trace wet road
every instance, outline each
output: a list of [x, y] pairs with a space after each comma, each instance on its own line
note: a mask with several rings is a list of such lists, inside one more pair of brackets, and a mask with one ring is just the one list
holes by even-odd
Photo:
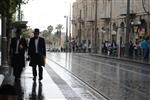
[[62, 67], [63, 68], [68, 70], [81, 80], [83, 81], [98, 92], [105, 96], [107, 99], [112, 100], [150, 100], [150, 66], [146, 66], [139, 64], [120, 61], [121, 62], [104, 58], [101, 58], [90, 56], [87, 54], [74, 54], [56, 53], [48, 53], [48, 59], [53, 61], [56, 64]]

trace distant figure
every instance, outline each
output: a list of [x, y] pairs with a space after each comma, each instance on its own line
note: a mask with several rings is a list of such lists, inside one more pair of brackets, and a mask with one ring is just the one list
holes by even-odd
[[25, 38], [21, 37], [21, 29], [17, 29], [16, 32], [16, 37], [15, 37], [11, 39], [10, 50], [11, 65], [13, 68], [13, 73], [15, 77], [15, 81], [16, 80], [20, 79], [22, 71], [25, 66], [25, 52], [27, 49], [27, 40], [26, 42]]
[[133, 53], [134, 49], [133, 42], [131, 40], [129, 43], [129, 56], [132, 57], [133, 57]]
[[86, 54], [86, 51], [87, 45], [85, 41], [82, 46], [84, 54], [85, 52]]
[[89, 40], [88, 47], [88, 52], [91, 53], [91, 46], [92, 48], [91, 43]]
[[141, 47], [143, 52], [143, 55], [144, 59], [148, 59], [149, 57], [149, 43], [148, 42], [149, 38], [146, 38], [145, 40], [145, 37], [141, 43]]
[[30, 57], [30, 61], [29, 66], [32, 66], [33, 74], [33, 79], [35, 82], [37, 74], [36, 66], [38, 65], [39, 71], [39, 81], [43, 79], [43, 67], [41, 66], [45, 66], [46, 49], [45, 42], [44, 38], [40, 37], [39, 38], [39, 33], [40, 33], [39, 29], [36, 28], [34, 31], [34, 37], [31, 38], [29, 43], [28, 56]]

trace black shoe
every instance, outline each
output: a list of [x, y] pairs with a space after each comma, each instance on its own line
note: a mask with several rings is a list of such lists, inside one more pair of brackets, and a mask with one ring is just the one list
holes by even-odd
[[39, 80], [40, 81], [44, 78], [40, 77]]
[[20, 81], [20, 78], [15, 78], [15, 82]]
[[36, 81], [36, 77], [33, 77], [33, 81]]

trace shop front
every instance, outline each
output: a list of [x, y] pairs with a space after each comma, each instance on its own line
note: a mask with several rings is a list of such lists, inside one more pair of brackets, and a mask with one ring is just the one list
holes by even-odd
[[133, 42], [137, 41], [137, 40], [141, 41], [140, 40], [147, 37], [148, 36], [147, 29], [147, 24], [145, 20], [146, 19], [135, 20], [137, 19], [131, 21], [131, 29], [132, 27], [131, 32], [131, 38]]

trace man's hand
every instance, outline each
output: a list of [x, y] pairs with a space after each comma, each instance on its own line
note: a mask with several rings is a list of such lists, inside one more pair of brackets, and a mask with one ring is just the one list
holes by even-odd
[[22, 45], [19, 46], [22, 50], [23, 46]]
[[25, 59], [28, 61], [30, 61], [31, 57], [29, 56]]

